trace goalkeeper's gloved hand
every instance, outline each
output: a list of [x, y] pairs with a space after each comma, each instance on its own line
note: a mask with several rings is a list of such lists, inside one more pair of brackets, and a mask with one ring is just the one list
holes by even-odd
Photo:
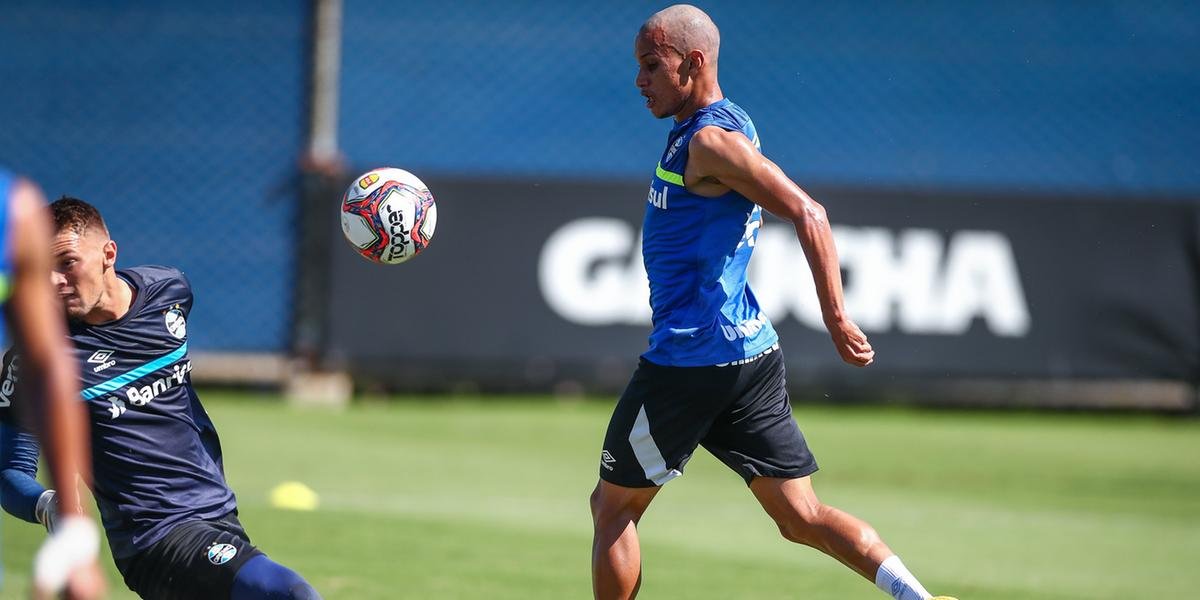
[[46, 489], [38, 498], [35, 505], [35, 516], [39, 523], [43, 525], [49, 533], [53, 534], [56, 529], [59, 516], [59, 511], [57, 495], [54, 489]]

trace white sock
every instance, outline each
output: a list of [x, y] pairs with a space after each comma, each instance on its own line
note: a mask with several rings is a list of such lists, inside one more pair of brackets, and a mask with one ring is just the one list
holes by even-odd
[[880, 566], [875, 577], [875, 582], [878, 588], [889, 594], [896, 600], [929, 600], [932, 596], [909, 571], [903, 564], [898, 556], [894, 555], [885, 560]]

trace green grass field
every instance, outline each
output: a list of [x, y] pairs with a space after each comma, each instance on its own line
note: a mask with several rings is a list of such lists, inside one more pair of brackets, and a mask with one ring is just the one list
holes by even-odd
[[[541, 399], [477, 399], [361, 403], [344, 412], [292, 409], [268, 397], [209, 392], [204, 398], [222, 434], [229, 478], [239, 497], [243, 521], [255, 542], [275, 558], [304, 574], [327, 599], [589, 599], [590, 520], [586, 500], [596, 480], [599, 447], [612, 401], [565, 403]], [[932, 592], [956, 594], [964, 600], [1194, 598], [1200, 578], [1200, 421], [1149, 416], [943, 412], [879, 408], [799, 407], [796, 414], [823, 468], [813, 479], [823, 500], [870, 520]], [[816, 551], [784, 542], [737, 476], [701, 451], [681, 478], [667, 485], [641, 523], [645, 574], [643, 599], [869, 599], [885, 597], [870, 584]], [[6, 516], [3, 524], [4, 598], [27, 598], [29, 561], [42, 532]], [[284, 511], [268, 505], [269, 489], [288, 479], [305, 482], [321, 496], [315, 512]], [[130, 598], [105, 555], [114, 598]]]

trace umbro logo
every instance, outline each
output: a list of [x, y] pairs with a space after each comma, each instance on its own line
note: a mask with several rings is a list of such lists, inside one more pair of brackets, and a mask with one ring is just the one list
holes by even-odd
[[601, 466], [606, 469], [610, 471], [614, 470], [612, 464], [616, 462], [616, 460], [607, 450], [603, 450], [601, 458]]
[[100, 372], [116, 364], [116, 360], [112, 360], [112, 356], [115, 354], [115, 350], [99, 350], [92, 354], [87, 360], [88, 363], [96, 364], [97, 366], [92, 368], [93, 372]]

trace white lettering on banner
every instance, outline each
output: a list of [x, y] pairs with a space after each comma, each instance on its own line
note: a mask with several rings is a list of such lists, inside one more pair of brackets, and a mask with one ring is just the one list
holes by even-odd
[[[1000, 232], [965, 230], [951, 233], [948, 242], [942, 232], [929, 229], [908, 229], [898, 232], [886, 228], [834, 226], [833, 230], [846, 278], [845, 303], [848, 312], [865, 331], [952, 335], [965, 333], [977, 317], [994, 336], [1021, 337], [1030, 331], [1031, 319], [1010, 241]], [[650, 323], [649, 290], [640, 255], [640, 237], [634, 227], [619, 219], [592, 217], [572, 221], [553, 233], [542, 248], [539, 264], [539, 284], [544, 298], [555, 313], [572, 323], [593, 326]], [[782, 319], [790, 315], [809, 328], [825, 330], [807, 261], [791, 227], [784, 225], [765, 225], [758, 237], [749, 275], [763, 311]], [[739, 327], [722, 332], [727, 336], [748, 334]]]
[[553, 233], [543, 246], [538, 263], [539, 286], [544, 298], [554, 312], [568, 321], [583, 325], [597, 326], [619, 324], [642, 324], [650, 322], [649, 289], [640, 249], [640, 237], [630, 225], [619, 219], [592, 217], [570, 222]]
[[1020, 337], [1029, 332], [1030, 317], [1009, 240], [999, 232], [977, 231], [960, 231], [951, 239], [945, 272], [943, 306], [945, 312], [943, 325], [948, 333], [961, 333], [968, 329], [973, 318], [981, 315], [993, 332], [1005, 337]]

